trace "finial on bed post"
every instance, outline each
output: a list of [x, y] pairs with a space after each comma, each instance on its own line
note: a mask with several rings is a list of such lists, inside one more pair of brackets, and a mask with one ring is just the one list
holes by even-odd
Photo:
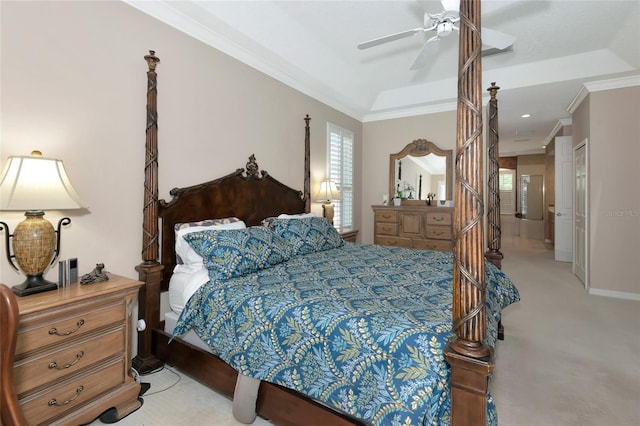
[[492, 350], [484, 342], [486, 334], [484, 246], [483, 221], [484, 210], [483, 197], [483, 168], [482, 125], [481, 49], [482, 43], [480, 34], [481, 20], [480, 0], [460, 0], [460, 11], [457, 122], [456, 176], [454, 210], [454, 231], [455, 235], [453, 277], [453, 334], [444, 351], [445, 357], [451, 368], [451, 400], [452, 408], [451, 425], [486, 424], [487, 410], [488, 377], [493, 368]]
[[132, 361], [132, 366], [140, 373], [147, 373], [160, 367], [163, 363], [152, 354], [152, 330], [158, 326], [159, 319], [160, 293], [160, 284], [162, 276], [163, 265], [159, 263], [158, 200], [158, 170], [157, 105], [157, 76], [155, 69], [160, 60], [151, 49], [144, 57], [148, 65], [147, 77], [146, 134], [145, 151], [143, 217], [142, 262], [136, 268], [140, 280], [146, 283], [139, 289], [139, 317], [144, 319], [147, 325], [146, 329], [138, 333], [138, 353]]
[[488, 106], [489, 128], [487, 146], [488, 157], [487, 186], [488, 192], [487, 201], [488, 205], [487, 210], [488, 234], [487, 238], [488, 244], [488, 249], [485, 254], [486, 259], [500, 269], [503, 256], [501, 252], [500, 194], [499, 189], [499, 159], [498, 107], [496, 95], [499, 88], [494, 81], [488, 89], [491, 97]]
[[311, 119], [307, 113], [305, 119], [305, 147], [304, 170], [304, 189], [305, 208], [305, 212], [309, 213], [311, 204], [310, 187], [310, 121]]

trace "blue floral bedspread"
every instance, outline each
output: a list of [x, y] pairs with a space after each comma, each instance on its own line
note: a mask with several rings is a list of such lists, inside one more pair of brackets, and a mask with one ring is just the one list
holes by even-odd
[[[448, 252], [420, 251], [386, 246], [345, 243], [342, 247], [298, 256], [269, 268], [228, 280], [212, 280], [197, 291], [188, 302], [179, 319], [173, 335], [181, 335], [192, 329], [210, 346], [215, 354], [243, 374], [299, 391], [350, 415], [375, 425], [449, 425], [450, 421], [449, 369], [443, 355], [443, 350], [451, 334], [452, 301], [452, 254]], [[518, 291], [507, 277], [493, 265], [486, 263], [487, 343], [494, 346], [502, 308], [519, 300]], [[489, 414], [490, 425], [498, 423], [495, 407], [490, 397]]]

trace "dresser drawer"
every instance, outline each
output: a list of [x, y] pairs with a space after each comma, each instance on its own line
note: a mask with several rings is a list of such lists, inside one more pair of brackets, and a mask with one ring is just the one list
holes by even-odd
[[450, 226], [427, 226], [425, 233], [425, 237], [432, 239], [439, 239], [452, 240], [452, 230]]
[[14, 368], [14, 378], [16, 385], [16, 391], [19, 395], [25, 392], [50, 382], [54, 382], [85, 368], [97, 362], [108, 358], [123, 351], [125, 332], [124, 327], [121, 326], [101, 335], [89, 336], [69, 346], [57, 347], [47, 352], [39, 354], [33, 357], [29, 357], [15, 363]]
[[96, 302], [93, 306], [83, 306], [83, 309], [71, 309], [67, 315], [63, 315], [59, 312], [50, 312], [37, 318], [33, 326], [27, 325], [23, 328], [22, 321], [16, 345], [16, 358], [20, 360], [22, 354], [53, 344], [63, 344], [68, 340], [81, 336], [107, 325], [124, 322], [125, 316], [125, 305], [122, 300], [113, 304], [105, 306]]
[[448, 251], [452, 251], [452, 242], [443, 240], [414, 240], [414, 248], [419, 249], [425, 250]]
[[378, 222], [398, 222], [398, 212], [396, 211], [388, 210], [390, 211], [384, 210], [377, 210], [379, 211], [375, 211], [375, 221]]
[[113, 360], [100, 369], [93, 369], [86, 374], [61, 383], [55, 387], [44, 390], [21, 400], [20, 402], [27, 421], [29, 425], [34, 425], [52, 421], [56, 417], [60, 416], [77, 406], [82, 405], [94, 398], [118, 386], [125, 381], [123, 375], [124, 369], [123, 358]]
[[452, 214], [449, 212], [426, 212], [426, 221], [427, 225], [452, 225]]
[[412, 243], [411, 239], [407, 238], [392, 237], [382, 236], [375, 236], [375, 244], [376, 244], [401, 247], [410, 248], [412, 247]]
[[398, 234], [398, 224], [396, 223], [392, 223], [382, 222], [380, 223], [376, 223], [375, 227], [375, 231], [376, 235], [388, 235], [397, 236]]

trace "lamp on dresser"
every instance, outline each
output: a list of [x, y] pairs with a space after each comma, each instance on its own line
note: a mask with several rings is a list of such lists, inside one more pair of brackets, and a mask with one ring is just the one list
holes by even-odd
[[334, 209], [332, 201], [338, 201], [343, 198], [338, 190], [335, 182], [328, 180], [326, 180], [321, 182], [320, 188], [317, 194], [316, 199], [317, 202], [322, 202], [323, 212], [323, 216], [333, 225]]
[[[21, 270], [27, 276], [23, 283], [12, 288], [13, 292], [19, 296], [24, 296], [56, 289], [58, 284], [45, 280], [43, 275], [46, 270], [59, 256], [61, 227], [70, 223], [70, 218], [66, 217], [59, 220], [56, 231], [50, 222], [44, 218], [44, 210], [63, 210], [85, 208], [69, 179], [61, 160], [43, 157], [39, 151], [33, 151], [30, 156], [10, 156], [0, 179], [0, 211], [25, 211], [25, 220], [17, 225], [12, 235], [6, 223], [0, 221], [0, 231], [5, 230], [5, 245], [7, 260], [16, 271]], [[12, 240], [13, 256], [10, 252], [10, 238]]]

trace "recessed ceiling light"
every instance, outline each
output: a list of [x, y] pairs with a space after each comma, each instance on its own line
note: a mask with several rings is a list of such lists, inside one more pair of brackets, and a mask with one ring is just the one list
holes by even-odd
[[524, 114], [520, 116], [522, 117], [520, 118], [528, 118], [532, 116], [529, 114]]

